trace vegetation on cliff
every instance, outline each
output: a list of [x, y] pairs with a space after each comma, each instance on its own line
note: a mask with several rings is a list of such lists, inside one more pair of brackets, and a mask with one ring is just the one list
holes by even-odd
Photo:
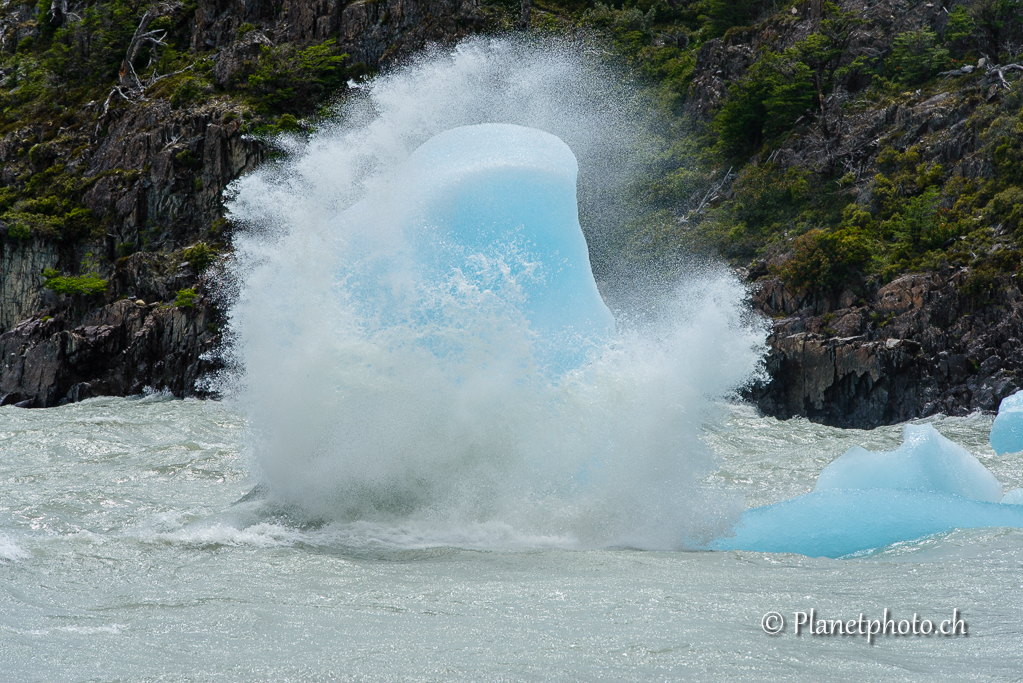
[[[872, 275], [887, 281], [902, 273], [932, 270], [943, 265], [971, 267], [976, 275], [971, 286], [982, 288], [985, 276], [1019, 270], [1022, 256], [1023, 179], [1018, 161], [1023, 153], [1023, 118], [1017, 61], [1023, 51], [1023, 3], [1018, 0], [978, 0], [942, 4], [890, 2], [861, 7], [855, 3], [805, 2], [768, 3], [745, 0], [701, 0], [689, 3], [633, 2], [590, 9], [583, 20], [611, 32], [618, 47], [654, 84], [667, 122], [663, 173], [647, 186], [663, 205], [662, 219], [652, 221], [642, 244], [653, 250], [712, 247], [738, 265], [748, 265], [754, 275], [778, 274], [790, 286], [812, 292], [835, 293]], [[685, 145], [683, 132], [702, 143]], [[700, 186], [711, 190], [701, 200]]]
[[[945, 263], [997, 270], [1018, 268], [1023, 179], [1014, 160], [1023, 152], [1023, 127], [1014, 71], [989, 73], [992, 65], [1013, 62], [1023, 49], [1023, 1], [973, 0], [938, 6], [882, 4], [865, 13], [849, 3], [742, 0], [631, 0], [609, 4], [558, 0], [534, 5], [532, 25], [562, 31], [578, 25], [606, 37], [651, 86], [664, 153], [639, 191], [654, 198], [654, 210], [636, 222], [633, 248], [655, 252], [707, 246], [759, 273], [769, 268], [794, 286], [824, 290], [840, 288], [864, 272], [884, 277]], [[246, 131], [299, 130], [301, 119], [343, 95], [348, 80], [372, 70], [341, 52], [335, 39], [275, 43], [265, 37], [265, 27], [242, 21], [216, 58], [195, 46], [196, 3], [141, 4], [127, 0], [103, 0], [78, 7], [42, 0], [38, 5], [8, 6], [9, 26], [0, 60], [0, 134], [4, 139], [0, 216], [7, 239], [104, 240], [115, 214], [97, 216], [81, 199], [101, 174], [90, 174], [88, 156], [114, 110], [164, 98], [176, 109], [216, 103]], [[482, 6], [492, 28], [514, 25], [521, 4], [494, 0]], [[104, 241], [110, 261], [150, 247], [142, 235], [132, 243]], [[886, 119], [931, 104], [916, 130]], [[202, 161], [187, 148], [175, 156], [181, 167], [195, 170]], [[951, 151], [941, 144], [951, 133], [970, 139]], [[132, 169], [105, 170], [131, 186]], [[912, 6], [916, 17], [894, 19]], [[938, 114], [944, 126], [929, 125]]]
[[[642, 207], [621, 246], [637, 258], [657, 258], [693, 248], [717, 252], [757, 277], [773, 276], [805, 295], [856, 300], [901, 274], [969, 266], [962, 290], [980, 302], [997, 300], [996, 292], [1023, 264], [1023, 95], [1020, 91], [1023, 0], [952, 0], [942, 3], [884, 0], [867, 5], [851, 0], [627, 0], [605, 4], [588, 0], [483, 0], [479, 3], [294, 3], [278, 6], [184, 0], [150, 3], [131, 0], [39, 1], [0, 6], [0, 239], [5, 249], [26, 249], [35, 242], [48, 244], [33, 288], [72, 297], [47, 304], [82, 311], [85, 293], [96, 307], [123, 297], [159, 300], [185, 316], [209, 306], [199, 275], [231, 247], [221, 194], [230, 181], [266, 157], [270, 134], [308, 130], [327, 107], [345, 97], [348, 83], [430, 41], [451, 41], [473, 31], [510, 31], [528, 16], [530, 30], [582, 34], [612, 47], [613, 57], [639, 75], [652, 103], [648, 125], [657, 149], [635, 191]], [[77, 312], [61, 325], [79, 324]]]
[[[126, 189], [139, 181], [140, 169], [114, 168], [95, 174], [93, 152], [119, 111], [165, 99], [174, 109], [214, 105], [226, 111], [224, 124], [238, 118], [243, 132], [297, 128], [297, 117], [312, 113], [343, 91], [350, 74], [333, 39], [307, 45], [251, 43], [252, 48], [232, 65], [232, 72], [218, 84], [209, 51], [192, 49], [196, 4], [179, 2], [150, 4], [120, 0], [106, 0], [73, 7], [43, 0], [36, 6], [7, 6], [3, 50], [0, 54], [0, 134], [4, 166], [0, 191], [0, 218], [10, 239], [42, 238], [68, 242], [102, 239], [118, 216], [112, 213], [100, 216], [83, 204], [83, 196], [103, 177], [116, 177]], [[105, 250], [110, 260], [147, 247], [142, 239], [133, 244], [109, 244]], [[202, 162], [191, 149], [183, 149], [174, 156], [181, 168], [196, 169]], [[240, 39], [256, 29], [245, 23], [236, 31]]]

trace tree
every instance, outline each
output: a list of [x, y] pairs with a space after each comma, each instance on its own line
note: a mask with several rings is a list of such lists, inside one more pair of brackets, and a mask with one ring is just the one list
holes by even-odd
[[758, 16], [760, 9], [760, 0], [709, 0], [707, 7], [707, 23], [711, 37], [720, 37], [730, 28], [734, 26], [746, 26], [752, 23]]
[[746, 74], [729, 88], [728, 96], [712, 122], [719, 135], [719, 143], [726, 153], [737, 156], [752, 154], [765, 140], [791, 129], [800, 116], [813, 105], [814, 89], [810, 68], [805, 64], [795, 60], [789, 55], [767, 52], [748, 70]]

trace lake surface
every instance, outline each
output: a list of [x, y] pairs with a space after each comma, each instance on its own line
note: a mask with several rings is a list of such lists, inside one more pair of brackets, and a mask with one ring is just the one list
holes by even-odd
[[[171, 400], [155, 395], [144, 399], [96, 399], [46, 411], [0, 408], [0, 681], [506, 681], [1019, 680], [1023, 673], [1023, 531], [1012, 529], [957, 531], [838, 560], [740, 552], [664, 552], [622, 548], [574, 549], [556, 541], [523, 539], [496, 522], [438, 541], [415, 524], [352, 521], [292, 524], [285, 512], [267, 513], [256, 500], [234, 504], [257, 485], [245, 421], [225, 403]], [[706, 484], [758, 506], [810, 491], [822, 467], [854, 444], [875, 450], [899, 445], [898, 426], [865, 432], [759, 417], [747, 407], [729, 407], [723, 422], [706, 430], [703, 439], [721, 459]], [[956, 610], [967, 624], [968, 636], [848, 636], [794, 635], [795, 614], [813, 609], [824, 620], [880, 619], [887, 608], [897, 619], [946, 620]], [[1023, 486], [1023, 455], [995, 456], [987, 444], [990, 416], [933, 420], [938, 430], [980, 457], [1006, 489]], [[766, 635], [760, 618], [774, 610], [788, 621], [780, 635]]]

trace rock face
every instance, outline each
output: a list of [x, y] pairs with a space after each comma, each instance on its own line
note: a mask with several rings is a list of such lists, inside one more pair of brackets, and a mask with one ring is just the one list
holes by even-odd
[[[784, 168], [809, 169], [816, 173], [837, 174], [853, 173], [864, 185], [875, 173], [873, 161], [883, 140], [899, 139], [899, 149], [922, 143], [924, 160], [942, 164], [946, 170], [967, 177], [990, 177], [990, 161], [977, 156], [978, 132], [965, 120], [993, 94], [998, 75], [988, 72], [982, 82], [986, 97], [954, 97], [945, 92], [935, 95], [906, 92], [907, 96], [884, 107], [850, 107], [850, 92], [840, 85], [826, 98], [820, 115], [820, 134], [800, 136], [772, 152], [770, 159]], [[775, 15], [755, 29], [747, 27], [731, 29], [724, 37], [708, 41], [699, 50], [685, 105], [688, 114], [708, 122], [726, 96], [730, 85], [742, 76], [766, 49], [781, 53], [820, 29], [814, 3], [807, 3], [794, 13]], [[842, 10], [853, 13], [864, 23], [851, 31], [843, 48], [842, 63], [848, 65], [858, 58], [871, 60], [888, 51], [896, 34], [924, 29], [943, 33], [948, 21], [948, 9], [939, 4], [887, 0], [869, 4], [842, 0], [834, 4]], [[945, 72], [949, 78], [985, 70], [969, 65], [960, 70]], [[855, 78], [846, 86], [857, 89], [869, 82], [863, 78]]]
[[754, 284], [754, 307], [774, 319], [767, 366], [771, 381], [748, 390], [747, 395], [766, 414], [785, 419], [798, 415], [833, 426], [867, 428], [935, 414], [964, 415], [975, 410], [995, 410], [1002, 399], [1023, 385], [1023, 297], [1013, 278], [1005, 278], [984, 291], [970, 293], [968, 268], [925, 274], [909, 274], [881, 287], [869, 287], [869, 298], [857, 300], [849, 290], [834, 297], [802, 297], [787, 290], [778, 279], [766, 279]]
[[[185, 396], [209, 396], [203, 377], [219, 368], [222, 315], [208, 289], [203, 271], [230, 249], [230, 224], [225, 217], [223, 194], [230, 183], [263, 162], [268, 152], [268, 140], [248, 133], [272, 125], [281, 112], [253, 108], [244, 89], [257, 61], [273, 50], [291, 55], [311, 45], [343, 54], [346, 73], [356, 76], [431, 42], [450, 42], [482, 27], [483, 16], [474, 0], [291, 0], [282, 4], [227, 0], [199, 0], [198, 5], [162, 4], [148, 8], [181, 34], [178, 50], [190, 43], [189, 66], [181, 71], [132, 79], [122, 64], [116, 88], [57, 119], [22, 122], [25, 112], [3, 113], [5, 130], [0, 150], [0, 404], [42, 408], [98, 395], [130, 395], [151, 388]], [[0, 50], [13, 54], [41, 36], [44, 5], [0, 4]], [[47, 268], [66, 279], [87, 274], [108, 283], [101, 293], [59, 294], [44, 287]], [[14, 73], [4, 67], [0, 79], [9, 90]], [[72, 15], [47, 18], [58, 24]], [[76, 224], [69, 216], [88, 216]]]
[[[312, 45], [344, 60], [344, 78], [354, 78], [433, 42], [450, 42], [482, 28], [496, 5], [470, 0], [290, 0], [273, 3], [228, 0], [152, 5], [173, 27], [178, 54], [188, 53], [189, 67], [169, 74], [175, 61], [132, 86], [123, 63], [120, 75], [68, 105], [49, 102], [30, 111], [5, 108], [0, 160], [0, 402], [44, 407], [97, 394], [131, 394], [148, 386], [182, 395], [204, 395], [201, 374], [216, 369], [221, 318], [202, 277], [203, 268], [231, 248], [222, 195], [230, 183], [265, 160], [268, 145], [246, 131], [300, 129], [305, 123], [253, 105], [252, 76], [267, 79], [275, 73], [267, 55], [298, 60]], [[869, 427], [934, 413], [961, 414], [976, 409], [994, 410], [1001, 398], [1023, 383], [1019, 362], [1023, 332], [1023, 300], [1013, 277], [980, 288], [967, 268], [869, 284], [830, 296], [807, 297], [787, 290], [776, 278], [756, 282], [755, 306], [774, 321], [768, 365], [771, 381], [748, 392], [764, 412], [784, 418], [797, 415], [839, 426]], [[969, 119], [1002, 93], [986, 59], [945, 74], [967, 84], [957, 92], [906, 92], [875, 107], [850, 106], [850, 93], [866, 84], [849, 81], [826, 97], [819, 110], [820, 134], [799, 135], [749, 164], [774, 163], [780, 173], [802, 168], [834, 178], [852, 177], [858, 204], [878, 202], [873, 181], [880, 139], [897, 140], [899, 150], [918, 144], [922, 163], [942, 165], [946, 172], [968, 180], [990, 180], [993, 161]], [[751, 27], [734, 27], [698, 49], [684, 107], [692, 118], [706, 121], [765, 49], [782, 52], [821, 28], [822, 3], [803, 3]], [[894, 0], [867, 5], [841, 0], [841, 8], [862, 17], [843, 44], [843, 65], [860, 56], [876, 64], [898, 33], [925, 28], [942, 31], [951, 8]], [[0, 51], [31, 62], [43, 28], [83, 19], [58, 3], [42, 25], [46, 4], [0, 4]], [[109, 284], [104, 294], [60, 295], [44, 287], [44, 269], [70, 275], [95, 273]], [[0, 72], [7, 95], [22, 76], [7, 65]], [[709, 202], [729, 200], [728, 171]], [[689, 38], [674, 35], [657, 37], [678, 43]], [[271, 94], [286, 88], [270, 78]]]
[[207, 308], [183, 309], [164, 305], [122, 300], [89, 313], [79, 326], [67, 330], [69, 315], [63, 312], [54, 317], [30, 318], [0, 337], [0, 353], [3, 359], [0, 368], [0, 405], [16, 404], [22, 407], [49, 407], [100, 395], [127, 395], [140, 393], [147, 388], [169, 391], [179, 396], [206, 395], [197, 385], [198, 379], [215, 367], [215, 363], [204, 359], [204, 353], [213, 350], [218, 338]]
[[98, 217], [113, 224], [108, 234], [116, 243], [145, 245], [145, 251], [156, 251], [186, 244], [219, 219], [222, 213], [222, 194], [231, 181], [255, 167], [262, 159], [265, 151], [258, 141], [241, 133], [239, 122], [232, 112], [212, 105], [176, 110], [164, 99], [149, 104], [114, 111], [100, 121], [107, 129], [107, 133], [93, 150], [88, 163], [88, 175], [99, 178], [84, 195], [84, 204]]
[[[429, 42], [448, 41], [462, 37], [482, 27], [483, 19], [475, 0], [358, 0], [346, 3], [342, 0], [295, 0], [282, 4], [219, 0], [201, 0], [196, 11], [192, 45], [194, 50], [206, 50], [231, 45], [240, 27], [245, 23], [260, 27], [272, 35], [274, 42], [303, 43], [335, 39], [342, 51], [349, 55], [350, 61], [374, 67], [396, 55], [420, 48]], [[221, 53], [220, 58], [230, 58], [229, 54]]]
[[[85, 158], [76, 161], [93, 178], [81, 201], [107, 228], [102, 241], [71, 243], [36, 237], [19, 241], [6, 236], [7, 226], [0, 224], [0, 403], [42, 408], [97, 395], [132, 395], [146, 388], [169, 391], [179, 396], [208, 395], [199, 381], [204, 374], [219, 367], [214, 352], [220, 341], [219, 313], [207, 295], [197, 267], [187, 261], [181, 248], [212, 237], [222, 213], [222, 193], [230, 182], [260, 162], [265, 152], [259, 142], [240, 134], [238, 122], [214, 105], [173, 111], [166, 100], [115, 111], [101, 120], [107, 131]], [[59, 295], [43, 287], [42, 271], [51, 267], [68, 273], [83, 269], [78, 263], [88, 261], [109, 284], [103, 296]], [[146, 250], [118, 260], [115, 248], [122, 244]], [[179, 307], [174, 302], [179, 290], [195, 291], [195, 298]]]
[[178, 396], [210, 396], [202, 381], [205, 376], [223, 366], [216, 352], [221, 340], [219, 311], [202, 296], [177, 307], [172, 302], [177, 291], [196, 281], [196, 269], [187, 263], [174, 264], [156, 253], [138, 253], [119, 261], [110, 280], [112, 292], [132, 292], [131, 297], [114, 300], [115, 294], [107, 294], [107, 302], [71, 300], [44, 290], [51, 305], [0, 336], [0, 405], [16, 404], [25, 407], [48, 407], [100, 395], [133, 395], [148, 389], [169, 391]]
[[40, 274], [43, 269], [56, 267], [59, 259], [58, 251], [53, 244], [35, 240], [0, 241], [0, 333], [11, 328], [18, 322], [25, 319], [35, 312], [43, 308], [49, 298], [47, 290], [43, 289]]

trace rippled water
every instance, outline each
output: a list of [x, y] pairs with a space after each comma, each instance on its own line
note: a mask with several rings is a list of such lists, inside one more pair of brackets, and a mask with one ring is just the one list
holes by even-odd
[[[288, 681], [751, 680], [1020, 680], [1023, 627], [1023, 530], [957, 531], [842, 561], [756, 553], [646, 552], [626, 549], [572, 550], [545, 546], [545, 539], [521, 539], [499, 524], [467, 530], [464, 544], [449, 536], [442, 545], [416, 526], [356, 523], [289, 524], [286, 511], [270, 515], [254, 501], [231, 505], [253, 488], [243, 421], [225, 404], [156, 398], [100, 399], [48, 410], [0, 409], [0, 681]], [[705, 439], [722, 460], [708, 484], [744, 494], [748, 504], [764, 504], [809, 491], [822, 466], [855, 443], [873, 449], [897, 446], [900, 429], [836, 430], [802, 421], [777, 422], [737, 406]], [[794, 612], [812, 609], [829, 619], [880, 618], [885, 607], [901, 618], [947, 619], [958, 608], [968, 624], [969, 637], [888, 636], [868, 645], [864, 637], [794, 635]], [[1023, 486], [1023, 457], [994, 455], [986, 445], [989, 416], [935, 420], [937, 429], [977, 454], [1006, 488]], [[772, 609], [783, 613], [790, 626], [776, 637], [761, 631], [761, 616]]]

